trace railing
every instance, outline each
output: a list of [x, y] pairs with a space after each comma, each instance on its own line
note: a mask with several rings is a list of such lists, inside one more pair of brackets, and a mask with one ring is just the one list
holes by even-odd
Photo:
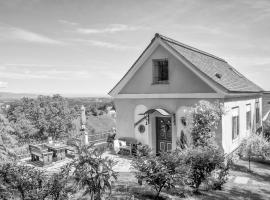
[[88, 135], [88, 139], [90, 143], [93, 143], [106, 142], [109, 134], [111, 132], [107, 132], [103, 133], [100, 133], [92, 135]]

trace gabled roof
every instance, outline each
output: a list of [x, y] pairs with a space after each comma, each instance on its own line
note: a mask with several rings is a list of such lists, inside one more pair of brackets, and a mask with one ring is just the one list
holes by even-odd
[[180, 54], [183, 56], [196, 67], [210, 78], [225, 88], [230, 92], [259, 92], [263, 90], [263, 89], [256, 85], [256, 84], [249, 80], [230, 65], [223, 59], [210, 54], [192, 47], [186, 45], [166, 37], [161, 35], [158, 35], [161, 39], [169, 45]]
[[206, 76], [206, 77], [220, 86], [224, 89], [229, 93], [254, 93], [261, 92], [264, 90], [249, 80], [230, 65], [223, 59], [208, 53], [184, 44], [164, 36], [157, 33], [148, 46], [130, 69], [125, 75], [118, 83], [109, 93], [110, 94], [130, 72], [140, 59], [147, 50], [155, 41], [159, 39], [165, 43], [173, 50], [179, 54], [193, 66], [201, 73]]

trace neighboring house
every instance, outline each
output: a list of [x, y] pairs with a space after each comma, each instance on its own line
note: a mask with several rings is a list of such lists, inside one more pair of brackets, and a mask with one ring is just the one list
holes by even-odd
[[262, 111], [263, 121], [264, 121], [269, 117], [270, 111], [270, 91], [264, 91], [262, 97]]
[[229, 153], [239, 146], [241, 139], [245, 137], [261, 125], [262, 111], [262, 89], [242, 75], [224, 60], [218, 57], [178, 42], [158, 34], [157, 33], [148, 46], [125, 75], [109, 93], [114, 98], [117, 114], [117, 137], [134, 137], [141, 143], [149, 145], [154, 151], [175, 149], [176, 145], [176, 141], [180, 138], [181, 134], [188, 134], [186, 130], [185, 117], [189, 107], [193, 106], [201, 100], [206, 100], [210, 102], [219, 101], [224, 104], [225, 112], [216, 135], [216, 140], [223, 149], [225, 153]]

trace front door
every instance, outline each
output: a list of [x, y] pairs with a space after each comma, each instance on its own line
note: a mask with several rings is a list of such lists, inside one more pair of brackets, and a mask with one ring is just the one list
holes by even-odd
[[169, 117], [157, 117], [156, 120], [156, 127], [157, 149], [157, 153], [163, 151], [170, 151], [172, 148], [172, 129], [171, 118]]

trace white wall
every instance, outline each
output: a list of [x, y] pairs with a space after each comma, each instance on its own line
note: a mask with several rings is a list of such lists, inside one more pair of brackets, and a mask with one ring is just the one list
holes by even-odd
[[[225, 114], [222, 118], [222, 144], [225, 153], [229, 153], [236, 149], [239, 145], [241, 142], [243, 138], [247, 137], [250, 133], [255, 131], [256, 127], [255, 116], [255, 103], [257, 98], [259, 100], [260, 110], [260, 119], [262, 119], [262, 99], [260, 98], [250, 97], [248, 98], [244, 98], [226, 99], [224, 103]], [[232, 109], [235, 107], [239, 107], [239, 135], [236, 139], [232, 140]], [[251, 104], [251, 132], [247, 131], [246, 126], [246, 112], [247, 104]]]
[[[135, 135], [135, 139], [143, 144], [148, 144], [149, 142], [149, 125], [146, 124], [146, 119], [143, 120], [134, 127]], [[147, 111], [148, 110], [146, 106], [142, 105], [138, 105], [135, 107], [134, 114], [134, 124], [141, 120], [143, 118], [144, 118], [144, 115], [140, 115], [143, 113]], [[139, 129], [138, 129], [140, 125], [146, 126], [145, 127], [145, 131], [144, 133], [140, 133]]]

